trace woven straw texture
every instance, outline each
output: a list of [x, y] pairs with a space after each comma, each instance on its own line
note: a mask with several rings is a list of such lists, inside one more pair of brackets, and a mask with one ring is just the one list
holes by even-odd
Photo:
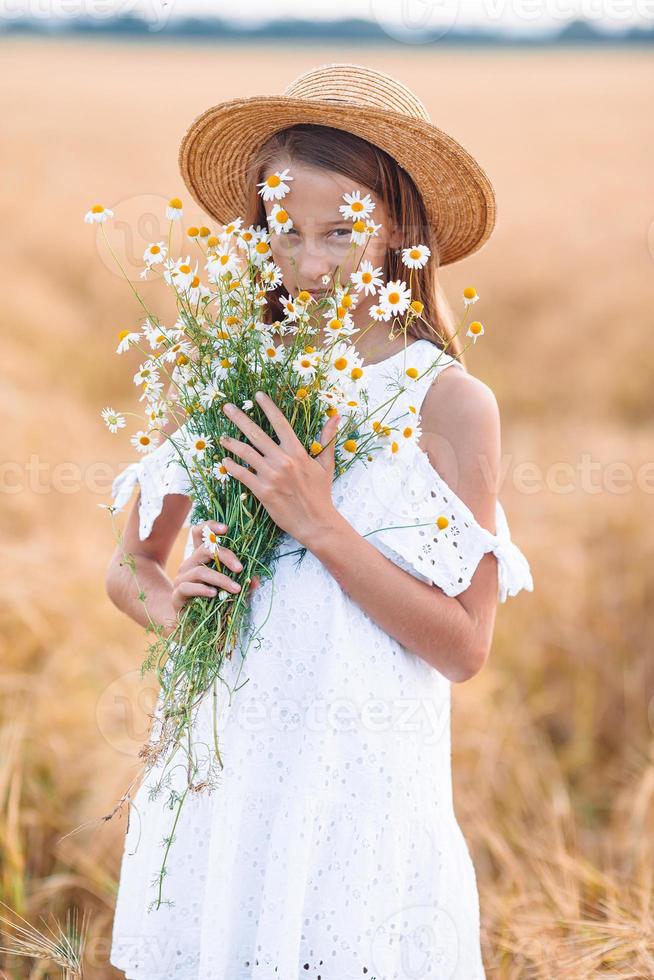
[[438, 265], [448, 265], [478, 250], [489, 238], [495, 224], [496, 210], [494, 190], [486, 173], [462, 145], [433, 124], [423, 103], [405, 85], [383, 72], [363, 66], [337, 63], [319, 66], [295, 79], [280, 96], [258, 96], [222, 102], [208, 109], [195, 118], [184, 135], [179, 150], [179, 168], [187, 188], [198, 205], [222, 225], [245, 213], [249, 165], [256, 150], [276, 131], [300, 123], [324, 125], [354, 133], [388, 152], [412, 177], [421, 195], [439, 243]]

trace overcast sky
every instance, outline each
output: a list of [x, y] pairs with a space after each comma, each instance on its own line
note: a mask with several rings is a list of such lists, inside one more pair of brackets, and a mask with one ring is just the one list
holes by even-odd
[[426, 29], [433, 33], [457, 27], [477, 26], [520, 34], [556, 30], [575, 18], [586, 19], [599, 28], [619, 31], [631, 26], [648, 26], [654, 23], [654, 0], [309, 0], [247, 0], [239, 4], [231, 0], [0, 0], [0, 13], [12, 18], [24, 14], [42, 18], [54, 15], [68, 20], [77, 15], [89, 15], [104, 19], [111, 14], [139, 13], [149, 20], [161, 21], [186, 16], [198, 15], [219, 16], [240, 23], [252, 23], [289, 16], [321, 20], [348, 17], [369, 18], [387, 26], [390, 34], [408, 39]]

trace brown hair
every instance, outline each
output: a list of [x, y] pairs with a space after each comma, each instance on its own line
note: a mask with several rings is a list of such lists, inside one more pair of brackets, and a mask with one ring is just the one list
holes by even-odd
[[[248, 175], [250, 195], [244, 217], [245, 223], [267, 228], [268, 224], [263, 200], [257, 188], [274, 160], [282, 156], [339, 173], [352, 179], [358, 187], [367, 189], [384, 204], [391, 221], [390, 235], [400, 230], [405, 246], [421, 243], [431, 249], [431, 257], [423, 268], [413, 270], [412, 297], [423, 303], [422, 319], [415, 319], [407, 331], [412, 337], [427, 339], [465, 364], [461, 351], [460, 337], [453, 337], [456, 327], [453, 313], [442, 288], [438, 275], [438, 244], [436, 231], [427, 220], [422, 198], [412, 178], [388, 153], [355, 134], [328, 126], [309, 124], [299, 124], [277, 131], [262, 145], [252, 161]], [[383, 274], [385, 282], [406, 279], [408, 270], [402, 261], [400, 251], [389, 248], [384, 259]], [[266, 323], [281, 320], [285, 314], [280, 301], [285, 287], [281, 284], [267, 294]]]

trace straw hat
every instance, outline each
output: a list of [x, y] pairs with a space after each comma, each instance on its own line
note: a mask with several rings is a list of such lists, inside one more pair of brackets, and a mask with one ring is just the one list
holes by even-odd
[[488, 176], [461, 144], [433, 124], [423, 103], [405, 85], [383, 72], [357, 64], [324, 64], [296, 78], [280, 96], [256, 96], [219, 103], [196, 117], [184, 135], [179, 150], [179, 167], [186, 185], [197, 204], [222, 225], [245, 213], [247, 194], [246, 183], [249, 163], [257, 149], [274, 133], [293, 124], [308, 123], [329, 126], [356, 134], [388, 152], [408, 173], [417, 185], [440, 246], [440, 266], [453, 263], [479, 249], [489, 237], [495, 224], [495, 195]]

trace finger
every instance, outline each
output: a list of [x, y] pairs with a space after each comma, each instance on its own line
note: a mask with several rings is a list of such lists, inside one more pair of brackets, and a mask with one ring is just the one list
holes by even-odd
[[239, 480], [250, 489], [257, 499], [261, 500], [261, 493], [260, 480], [254, 472], [239, 464], [229, 457], [225, 457], [220, 461], [230, 475]]
[[208, 583], [214, 585], [219, 588], [225, 588], [235, 592], [242, 590], [240, 584], [223, 573], [210, 568], [205, 565], [198, 565], [191, 571], [192, 581]]
[[251, 444], [257, 448], [263, 456], [268, 455], [273, 456], [280, 451], [280, 446], [269, 436], [243, 411], [236, 406], [230, 403], [226, 403], [223, 407], [223, 411], [227, 418], [231, 420], [247, 437]]
[[256, 392], [255, 397], [258, 404], [268, 419], [279, 439], [281, 446], [288, 450], [293, 449], [297, 450], [303, 448], [293, 428], [284, 414], [275, 403], [270, 396], [263, 392]]
[[[221, 436], [219, 441], [224, 449], [245, 460], [257, 473], [265, 462], [265, 457], [253, 447], [243, 442], [228, 436]], [[278, 452], [280, 447], [277, 447]]]
[[213, 597], [218, 594], [218, 589], [214, 586], [197, 582], [187, 581], [179, 583], [174, 591], [180, 598], [187, 599], [197, 596]]

